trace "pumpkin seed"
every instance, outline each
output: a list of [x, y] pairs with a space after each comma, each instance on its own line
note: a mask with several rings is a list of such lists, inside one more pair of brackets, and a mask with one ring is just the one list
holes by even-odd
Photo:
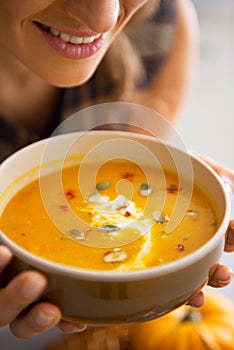
[[87, 201], [90, 203], [95, 203], [100, 202], [100, 195], [96, 192], [91, 193], [87, 198]]
[[108, 252], [104, 254], [104, 262], [111, 263], [115, 262], [119, 262], [123, 261], [127, 259], [127, 254], [126, 252], [119, 249], [116, 249], [116, 250]]
[[196, 216], [197, 214], [197, 212], [193, 210], [188, 210], [187, 212], [187, 216]]
[[147, 183], [142, 183], [144, 184], [141, 184], [138, 190], [139, 194], [144, 197], [145, 197], [149, 196], [152, 192], [152, 187], [151, 185]]
[[98, 229], [100, 231], [109, 233], [114, 232], [120, 229], [117, 225], [112, 225], [111, 224], [107, 225], [99, 226]]
[[163, 224], [165, 222], [165, 218], [163, 214], [158, 211], [154, 211], [152, 215], [152, 217], [155, 222]]
[[69, 236], [74, 239], [76, 240], [80, 240], [85, 239], [85, 235], [84, 232], [82, 232], [76, 229], [71, 229], [69, 232]]
[[210, 224], [212, 227], [216, 227], [217, 226], [217, 222], [215, 221]]
[[96, 189], [99, 190], [103, 190], [109, 187], [110, 186], [110, 182], [108, 181], [103, 181], [105, 182], [101, 182], [96, 185]]

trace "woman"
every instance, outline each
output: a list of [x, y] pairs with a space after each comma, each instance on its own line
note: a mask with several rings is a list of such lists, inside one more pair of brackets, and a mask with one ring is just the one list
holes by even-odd
[[[56, 126], [73, 112], [85, 106], [99, 102], [114, 101], [136, 102], [156, 110], [167, 118], [170, 122], [175, 123], [190, 87], [197, 57], [197, 23], [193, 8], [189, 0], [147, 0], [20, 0], [0, 0], [0, 153], [1, 160], [19, 148], [33, 141], [49, 136]], [[84, 325], [67, 323], [61, 320], [60, 310], [52, 304], [42, 302], [30, 307], [46, 286], [46, 278], [38, 272], [30, 271], [21, 274], [0, 290], [0, 326], [9, 324], [13, 334], [18, 337], [27, 338], [58, 325], [65, 332], [69, 333], [84, 329]], [[227, 285], [233, 276], [227, 267], [216, 265], [211, 272], [210, 284], [217, 287]], [[12, 259], [12, 254], [7, 247], [0, 246], [0, 273]], [[234, 247], [233, 230], [231, 224], [226, 248], [231, 251]], [[204, 297], [200, 292], [190, 303], [195, 306], [201, 306]], [[156, 38], [162, 39], [162, 46], [158, 49], [154, 43]], [[233, 174], [225, 170], [228, 178], [234, 179]], [[219, 166], [213, 165], [220, 172]]]

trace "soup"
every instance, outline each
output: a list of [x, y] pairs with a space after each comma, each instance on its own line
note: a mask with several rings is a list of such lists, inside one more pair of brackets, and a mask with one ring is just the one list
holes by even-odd
[[[194, 185], [191, 194], [185, 181], [180, 188], [178, 176], [170, 171], [154, 168], [150, 165], [145, 165], [143, 169], [135, 163], [122, 159], [107, 162], [101, 165], [95, 162], [87, 164], [83, 167], [78, 163], [64, 168], [60, 171], [55, 171], [40, 178], [28, 184], [15, 195], [11, 199], [4, 209], [1, 219], [1, 230], [13, 241], [26, 250], [45, 259], [58, 263], [80, 268], [102, 270], [121, 271], [138, 270], [167, 263], [183, 257], [199, 248], [212, 237], [216, 230], [217, 225], [215, 212], [211, 202], [204, 192], [198, 185]], [[181, 203], [188, 203], [186, 210], [171, 232], [167, 228], [172, 217], [174, 209], [179, 196]]]

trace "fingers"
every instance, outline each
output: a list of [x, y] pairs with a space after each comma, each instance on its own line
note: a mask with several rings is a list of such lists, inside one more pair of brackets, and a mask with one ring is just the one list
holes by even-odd
[[0, 245], [0, 274], [9, 263], [13, 256], [10, 250], [6, 246]]
[[[210, 270], [209, 274], [209, 278], [208, 285], [212, 287], [219, 288], [227, 286], [231, 281], [233, 277], [233, 273], [232, 272], [228, 267], [223, 265], [215, 264]], [[199, 293], [192, 297], [188, 304], [189, 305], [193, 307], [201, 307], [204, 303], [204, 295], [202, 291], [199, 292]]]
[[192, 297], [188, 303], [188, 305], [192, 306], [193, 307], [199, 307], [203, 306], [204, 302], [204, 295], [202, 291], [199, 292], [199, 293]]
[[79, 323], [72, 323], [64, 321], [60, 321], [58, 325], [58, 326], [63, 332], [68, 334], [80, 332], [84, 331], [87, 327], [86, 325]]
[[233, 252], [234, 250], [234, 220], [231, 220], [229, 224], [229, 226], [227, 232], [225, 246], [224, 250], [227, 252]]
[[227, 286], [231, 281], [233, 276], [231, 269], [226, 266], [217, 264], [215, 264], [211, 269], [209, 275], [209, 280], [208, 285], [213, 286], [211, 287], [219, 288]]
[[47, 284], [46, 278], [38, 272], [32, 271], [27, 271], [17, 276], [4, 288], [0, 290], [0, 327], [9, 324], [11, 330], [14, 335], [20, 338], [30, 338], [36, 334], [47, 330], [57, 325], [61, 318], [60, 310], [56, 306], [46, 303], [41, 303], [33, 307], [27, 313], [23, 312], [28, 306], [38, 298], [46, 286]]
[[14, 335], [19, 338], [30, 338], [35, 335], [45, 331], [57, 325], [61, 318], [61, 314], [59, 309], [55, 306], [51, 304], [47, 303], [40, 303], [32, 308], [27, 314], [20, 316], [13, 321], [10, 325], [10, 329], [13, 334]]
[[[57, 325], [63, 332], [68, 333], [80, 332], [86, 328], [86, 325], [77, 323], [77, 324], [61, 321], [61, 313], [57, 306], [45, 302], [39, 303], [29, 309], [28, 307], [41, 295], [47, 284], [47, 280], [41, 273], [34, 271], [28, 271], [22, 273], [14, 278], [5, 288], [0, 289], [0, 327], [3, 326], [8, 325], [12, 333], [19, 338], [30, 338], [35, 335], [45, 331]], [[0, 275], [9, 263], [13, 255], [8, 247], [0, 245]]]
[[46, 286], [47, 282], [44, 276], [37, 272], [29, 271], [21, 274], [16, 277], [4, 288], [0, 290], [0, 326], [2, 326], [10, 323], [29, 305], [40, 295]]

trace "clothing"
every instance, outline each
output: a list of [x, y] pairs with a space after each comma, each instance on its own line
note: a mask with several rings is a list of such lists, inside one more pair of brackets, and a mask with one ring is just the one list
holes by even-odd
[[[131, 42], [139, 53], [143, 68], [145, 73], [144, 78], [139, 88], [147, 86], [156, 75], [165, 58], [170, 47], [170, 41], [173, 31], [173, 24], [175, 16], [175, 0], [162, 0], [159, 9], [148, 19], [135, 24], [130, 25], [126, 32]], [[86, 83], [81, 86], [67, 89], [59, 89], [59, 99], [51, 119], [51, 124], [46, 135], [42, 137], [49, 137], [60, 122], [75, 110], [79, 110], [87, 97], [92, 102], [99, 93], [98, 82], [98, 69], [93, 77]], [[18, 125], [13, 124], [0, 115], [0, 162], [12, 153], [25, 146], [42, 138]]]

